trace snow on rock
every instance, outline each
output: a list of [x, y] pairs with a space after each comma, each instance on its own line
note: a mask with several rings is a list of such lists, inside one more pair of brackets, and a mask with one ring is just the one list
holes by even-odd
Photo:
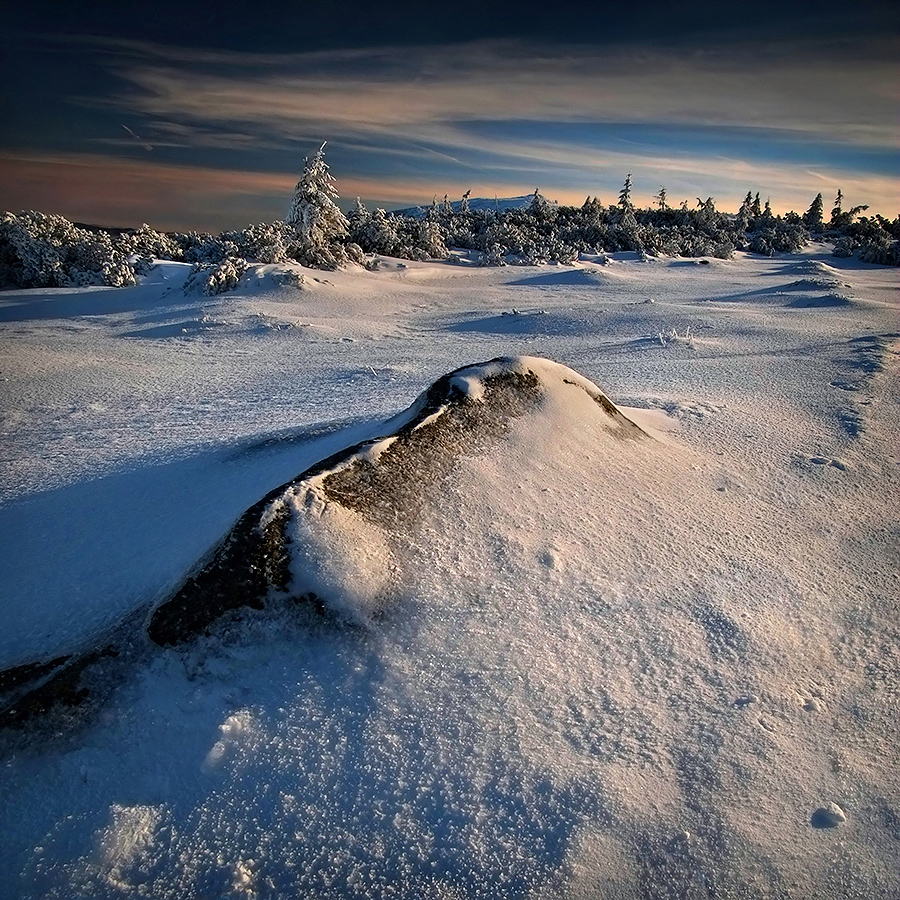
[[[497, 359], [457, 370], [440, 379], [405, 411], [387, 422], [388, 433], [337, 454], [269, 494], [246, 513], [202, 569], [191, 576], [178, 593], [155, 611], [147, 627], [152, 638], [159, 643], [173, 643], [197, 632], [227, 610], [241, 606], [262, 607], [270, 590], [315, 600], [342, 617], [362, 625], [380, 612], [404, 577], [400, 558], [409, 555], [404, 545], [415, 532], [429, 504], [439, 511], [462, 458], [479, 456], [501, 444], [519, 444], [509, 477], [519, 477], [523, 468], [566, 453], [568, 432], [590, 429], [596, 440], [621, 446], [621, 440], [647, 436], [592, 383], [567, 367], [543, 359], [521, 357]], [[515, 441], [510, 432], [518, 418], [528, 424], [517, 423]]]

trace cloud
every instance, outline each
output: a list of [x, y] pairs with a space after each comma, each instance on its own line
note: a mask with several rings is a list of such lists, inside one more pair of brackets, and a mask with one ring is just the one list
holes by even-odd
[[117, 100], [148, 116], [179, 122], [231, 127], [239, 123], [288, 136], [313, 133], [350, 137], [407, 135], [420, 140], [448, 123], [473, 120], [506, 121], [661, 123], [694, 126], [736, 126], [789, 132], [814, 140], [896, 148], [900, 142], [896, 91], [898, 43], [887, 39], [862, 45], [781, 43], [765, 47], [737, 45], [688, 53], [643, 47], [608, 49], [587, 46], [542, 48], [523, 42], [486, 42], [440, 47], [321, 52], [283, 56], [206, 53], [193, 57], [184, 51], [134, 45], [116, 67], [131, 88]]
[[253, 172], [166, 164], [94, 154], [0, 153], [0, 193], [5, 207], [13, 211], [34, 208], [63, 215], [73, 220], [106, 226], [134, 226], [145, 220], [158, 229], [220, 229], [242, 227], [250, 221], [277, 218], [283, 214], [296, 181], [296, 175]]
[[[294, 153], [326, 138], [349, 168], [338, 173], [364, 180], [375, 177], [385, 187], [368, 195], [387, 199], [421, 182], [426, 196], [465, 181], [530, 190], [535, 182], [561, 196], [569, 190], [609, 192], [630, 169], [651, 182], [670, 181], [670, 191], [739, 198], [751, 187], [772, 194], [775, 209], [809, 204], [805, 196], [822, 182], [879, 190], [865, 199], [889, 215], [900, 200], [900, 181], [884, 173], [900, 143], [896, 60], [900, 46], [894, 38], [861, 42], [784, 41], [758, 45], [736, 43], [677, 51], [659, 47], [540, 46], [522, 41], [487, 41], [423, 48], [374, 48], [279, 55], [190, 50], [129, 42], [106, 42], [107, 62], [126, 87], [97, 103], [143, 118], [142, 133], [158, 147], [238, 151], [259, 168], [261, 151]], [[644, 146], [624, 140], [633, 130], [655, 128], [656, 138]], [[563, 133], [562, 126], [598, 126], [593, 137]]]
[[[900, 46], [894, 38], [839, 43], [783, 41], [760, 46], [738, 43], [685, 50], [648, 46], [617, 47], [542, 45], [520, 41], [487, 41], [433, 47], [356, 49], [293, 54], [258, 54], [188, 49], [116, 40], [82, 42], [119, 81], [112, 94], [79, 98], [122, 126], [119, 134], [95, 138], [90, 145], [135, 151], [138, 140], [154, 147], [153, 159], [130, 159], [95, 153], [7, 153], [0, 172], [3, 203], [14, 208], [35, 207], [104, 225], [136, 224], [144, 218], [157, 227], [221, 229], [281, 216], [297, 177], [301, 155], [327, 138], [340, 194], [394, 206], [428, 203], [433, 195], [517, 196], [536, 187], [565, 203], [582, 202], [587, 192], [612, 201], [627, 171], [634, 173], [637, 201], [646, 205], [662, 183], [673, 200], [713, 194], [722, 209], [735, 208], [748, 189], [771, 195], [775, 210], [805, 209], [816, 192], [842, 189], [850, 201], [871, 203], [871, 211], [894, 216], [900, 203], [900, 179], [891, 163], [900, 145], [897, 64]], [[204, 165], [183, 165], [191, 157]]]

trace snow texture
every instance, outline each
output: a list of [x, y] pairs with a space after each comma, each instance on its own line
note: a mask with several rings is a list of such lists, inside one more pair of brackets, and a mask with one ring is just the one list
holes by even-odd
[[[291, 514], [293, 590], [270, 593], [267, 609], [230, 610], [198, 638], [163, 649], [138, 640], [98, 668], [112, 677], [100, 702], [71, 706], [0, 732], [0, 882], [7, 897], [522, 898], [896, 897], [900, 892], [898, 513], [897, 273], [813, 247], [793, 257], [696, 261], [615, 254], [569, 266], [496, 268], [385, 259], [378, 270], [303, 271], [300, 285], [247, 271], [233, 293], [183, 293], [187, 265], [163, 264], [132, 287], [18, 290], [1, 293], [0, 668], [50, 660], [92, 645], [122, 624], [139, 637], [144, 614], [170, 596], [260, 497], [353, 447], [351, 470], [393, 471], [389, 501], [368, 508], [333, 498], [332, 464], [284, 498]], [[539, 373], [539, 393], [483, 440], [480, 426], [432, 465], [403, 472], [404, 453], [446, 416], [417, 395], [451, 371], [463, 407], [491, 409], [490, 372], [469, 363], [500, 357], [499, 369]], [[597, 384], [646, 435], [627, 440], [596, 398]], [[314, 587], [324, 596], [326, 615], [292, 597]]]

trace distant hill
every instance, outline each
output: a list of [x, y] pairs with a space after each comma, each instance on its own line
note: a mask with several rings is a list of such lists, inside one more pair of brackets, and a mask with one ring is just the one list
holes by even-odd
[[[527, 209], [531, 204], [534, 198], [534, 193], [527, 195], [509, 198], [469, 198], [469, 208], [473, 211], [483, 211], [487, 210], [504, 211], [514, 209]], [[423, 217], [427, 214], [428, 206], [421, 206], [390, 210], [390, 214], [418, 218]], [[455, 201], [450, 204], [454, 212], [459, 212], [461, 205], [461, 201]], [[549, 200], [551, 204], [558, 205], [557, 201]]]

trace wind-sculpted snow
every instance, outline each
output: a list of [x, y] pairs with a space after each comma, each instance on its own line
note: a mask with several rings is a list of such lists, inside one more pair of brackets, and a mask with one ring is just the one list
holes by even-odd
[[[375, 270], [304, 271], [300, 290], [253, 268], [229, 294], [184, 293], [178, 268], [154, 269], [137, 288], [17, 291], [0, 294], [1, 510], [0, 689], [15, 696], [42, 682], [0, 727], [0, 894], [13, 900], [64, 898], [391, 900], [698, 900], [748, 898], [893, 899], [900, 895], [900, 778], [896, 716], [900, 667], [897, 556], [898, 337], [896, 275], [814, 247], [799, 257], [692, 261], [622, 255], [536, 270], [386, 260]], [[816, 303], [831, 293], [851, 298], [843, 306]], [[620, 413], [590, 383], [608, 387]], [[459, 370], [462, 360], [495, 360]]]
[[560, 423], [565, 428], [581, 428], [597, 418], [613, 439], [645, 437], [643, 431], [620, 412], [597, 387], [573, 371], [544, 359], [500, 359], [458, 370], [438, 380], [409, 410], [387, 423], [386, 431], [375, 439], [342, 451], [299, 475], [294, 481], [273, 491], [246, 512], [210, 560], [174, 596], [155, 611], [147, 627], [152, 640], [166, 645], [196, 634], [224, 612], [242, 606], [261, 608], [271, 590], [314, 602], [350, 620], [363, 623], [375, 616], [402, 579], [397, 555], [399, 543], [415, 529], [426, 505], [438, 506], [461, 457], [481, 455], [507, 436], [513, 419], [529, 418], [536, 433], [546, 433], [546, 407], [555, 405], [567, 410], [571, 421]]

